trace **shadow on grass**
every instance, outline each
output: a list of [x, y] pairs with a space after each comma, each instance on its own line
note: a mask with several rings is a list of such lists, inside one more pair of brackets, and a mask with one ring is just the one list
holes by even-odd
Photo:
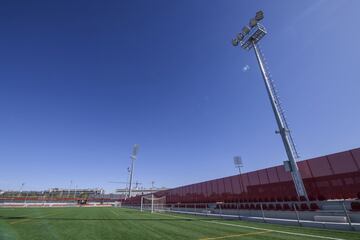
[[1, 219], [4, 220], [18, 220], [27, 219], [27, 217], [21, 216], [10, 216], [8, 217], [0, 216], [0, 221]]

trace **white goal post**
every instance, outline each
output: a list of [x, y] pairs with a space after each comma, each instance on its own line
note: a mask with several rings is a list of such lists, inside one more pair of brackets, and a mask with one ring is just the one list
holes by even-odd
[[156, 198], [153, 193], [152, 195], [146, 195], [141, 197], [141, 202], [140, 211], [149, 210], [151, 211], [151, 213], [155, 212], [164, 211], [165, 206], [166, 202], [166, 198], [165, 196]]

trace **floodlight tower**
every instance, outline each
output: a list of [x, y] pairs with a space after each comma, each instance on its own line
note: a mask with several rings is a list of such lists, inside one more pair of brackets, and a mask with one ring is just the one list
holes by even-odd
[[22, 195], [22, 191], [24, 187], [25, 183], [22, 183], [19, 191], [18, 197], [20, 197]]
[[233, 161], [234, 159], [234, 164], [236, 169], [237, 168], [239, 172], [240, 175], [241, 173], [241, 167], [243, 167], [243, 162], [240, 156], [234, 156]]
[[151, 190], [154, 190], [155, 183], [154, 179], [152, 182], [151, 180]]
[[241, 186], [244, 192], [246, 192], [243, 182], [243, 179], [241, 173], [241, 169], [243, 166], [243, 162], [241, 157], [239, 156], [234, 156], [233, 160], [234, 160], [235, 169], [236, 168], [238, 168], [240, 180], [241, 180]]
[[137, 156], [139, 145], [137, 144], [136, 143], [133, 147], [132, 155], [130, 156], [131, 160], [130, 174], [129, 183], [129, 188], [128, 195], [129, 199], [131, 197], [132, 189], [133, 174], [134, 170], [134, 162], [137, 158]]
[[240, 46], [246, 50], [254, 49], [255, 53], [262, 75], [275, 117], [279, 130], [275, 133], [280, 134], [287, 154], [288, 160], [284, 162], [285, 169], [291, 173], [293, 179], [297, 194], [301, 198], [308, 200], [307, 192], [304, 186], [303, 181], [296, 162], [299, 157], [284, 115], [284, 112], [280, 104], [278, 96], [275, 87], [268, 70], [265, 64], [264, 57], [257, 44], [267, 33], [263, 25], [259, 23], [264, 17], [263, 11], [257, 11], [255, 18], [250, 19], [249, 26], [244, 26], [241, 33], [238, 34], [232, 41], [233, 46]]

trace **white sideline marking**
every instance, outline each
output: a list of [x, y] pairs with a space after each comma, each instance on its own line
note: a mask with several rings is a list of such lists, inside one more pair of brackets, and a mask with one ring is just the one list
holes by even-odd
[[236, 227], [252, 229], [257, 230], [267, 230], [273, 232], [285, 234], [290, 235], [294, 235], [299, 236], [316, 238], [334, 240], [346, 240], [341, 238], [336, 238], [324, 236], [308, 234], [297, 233], [284, 231], [267, 229], [266, 228], [262, 228], [246, 226], [235, 224], [225, 223], [214, 221], [208, 221], [202, 220], [202, 221], [210, 223], [232, 226]]
[[224, 239], [229, 238], [240, 237], [252, 235], [258, 235], [265, 234], [270, 232], [272, 231], [255, 231], [257, 232], [252, 232], [239, 234], [235, 234], [222, 236], [216, 237], [209, 237], [201, 238], [198, 240], [211, 240]]
[[[252, 229], [254, 230], [269, 231], [277, 233], [285, 234], [290, 235], [300, 236], [305, 237], [317, 238], [321, 239], [338, 240], [346, 240], [341, 238], [336, 238], [324, 236], [308, 234], [299, 233], [283, 231], [270, 229], [255, 227], [240, 225], [236, 224], [226, 223], [215, 221], [201, 220], [199, 221], [210, 223], [224, 225], [242, 228]], [[157, 214], [170, 216], [172, 217], [184, 219], [195, 219], [193, 218], [188, 218], [179, 216], [175, 216], [167, 214], [161, 213], [157, 213]]]

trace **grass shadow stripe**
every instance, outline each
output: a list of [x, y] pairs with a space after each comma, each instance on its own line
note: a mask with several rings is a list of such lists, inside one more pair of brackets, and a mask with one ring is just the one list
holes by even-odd
[[46, 217], [58, 215], [60, 214], [58, 213], [54, 214], [49, 214], [41, 216], [34, 218], [28, 218], [24, 219], [11, 222], [8, 224], [16, 224], [28, 221], [35, 220], [35, 221], [37, 220], [41, 220]]

